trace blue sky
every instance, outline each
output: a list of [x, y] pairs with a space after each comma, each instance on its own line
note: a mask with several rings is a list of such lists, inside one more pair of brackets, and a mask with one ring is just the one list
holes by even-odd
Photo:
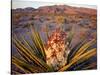
[[32, 7], [37, 8], [41, 6], [45, 6], [58, 5], [63, 5], [63, 4], [77, 7], [81, 7], [92, 8], [96, 9], [96, 6], [94, 5], [87, 5], [79, 4], [65, 3], [57, 2], [59, 3], [55, 2], [46, 2], [32, 1], [28, 1], [16, 0], [12, 0], [12, 8], [14, 9], [19, 8]]

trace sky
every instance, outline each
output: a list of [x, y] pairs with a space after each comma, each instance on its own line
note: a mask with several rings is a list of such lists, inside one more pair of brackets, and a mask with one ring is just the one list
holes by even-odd
[[24, 8], [29, 7], [37, 8], [41, 6], [45, 6], [58, 5], [68, 5], [78, 7], [83, 7], [96, 9], [97, 7], [95, 5], [91, 5], [79, 4], [65, 3], [64, 1], [63, 3], [59, 2], [44, 2], [40, 1], [42, 2], [38, 1], [30, 1], [26, 0], [28, 1], [18, 0], [12, 0], [12, 9], [20, 8]]

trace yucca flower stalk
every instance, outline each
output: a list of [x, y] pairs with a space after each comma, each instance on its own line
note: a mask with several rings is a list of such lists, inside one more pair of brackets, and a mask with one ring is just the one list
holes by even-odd
[[65, 41], [67, 37], [67, 34], [63, 31], [59, 29], [56, 29], [48, 39], [46, 46], [45, 55], [46, 53], [46, 63], [50, 66], [51, 66], [56, 70], [57, 70], [62, 67], [66, 64], [67, 64], [67, 58], [70, 51], [67, 44], [68, 44], [68, 40], [66, 43]]

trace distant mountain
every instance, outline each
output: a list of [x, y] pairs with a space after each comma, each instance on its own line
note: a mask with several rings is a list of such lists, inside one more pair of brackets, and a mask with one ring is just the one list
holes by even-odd
[[36, 9], [31, 7], [24, 8], [22, 9], [23, 8], [12, 9], [13, 12], [18, 12], [16, 13], [20, 12], [24, 12], [37, 13], [49, 13], [56, 14], [54, 13], [60, 14], [64, 13], [65, 14], [85, 14], [96, 15], [97, 13], [96, 9], [87, 8], [81, 7], [74, 7], [66, 5], [55, 5], [51, 6], [43, 6]]
[[12, 12], [16, 13], [27, 12], [34, 12], [35, 10], [35, 8], [29, 7], [25, 8], [22, 8], [12, 9]]

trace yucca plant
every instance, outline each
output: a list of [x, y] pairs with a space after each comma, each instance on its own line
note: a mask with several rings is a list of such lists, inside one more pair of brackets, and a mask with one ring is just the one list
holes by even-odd
[[[32, 73], [49, 72], [65, 71], [74, 70], [83, 70], [96, 68], [96, 61], [92, 62], [88, 62], [91, 61], [89, 60], [96, 56], [96, 48], [92, 46], [95, 44], [96, 44], [96, 39], [94, 39], [87, 41], [86, 39], [82, 40], [73, 48], [71, 48], [71, 41], [73, 38], [72, 34], [68, 34], [68, 35], [63, 31], [59, 30], [55, 31], [55, 32], [48, 36], [48, 40], [45, 44], [41, 37], [39, 33], [31, 26], [30, 28], [31, 30], [32, 31], [26, 34], [27, 35], [30, 37], [31, 41], [31, 42], [25, 38], [25, 37], [21, 35], [21, 36], [19, 39], [15, 34], [12, 39], [13, 43], [15, 46], [18, 52], [18, 55], [12, 56], [12, 74]], [[57, 51], [59, 52], [56, 52]]]

